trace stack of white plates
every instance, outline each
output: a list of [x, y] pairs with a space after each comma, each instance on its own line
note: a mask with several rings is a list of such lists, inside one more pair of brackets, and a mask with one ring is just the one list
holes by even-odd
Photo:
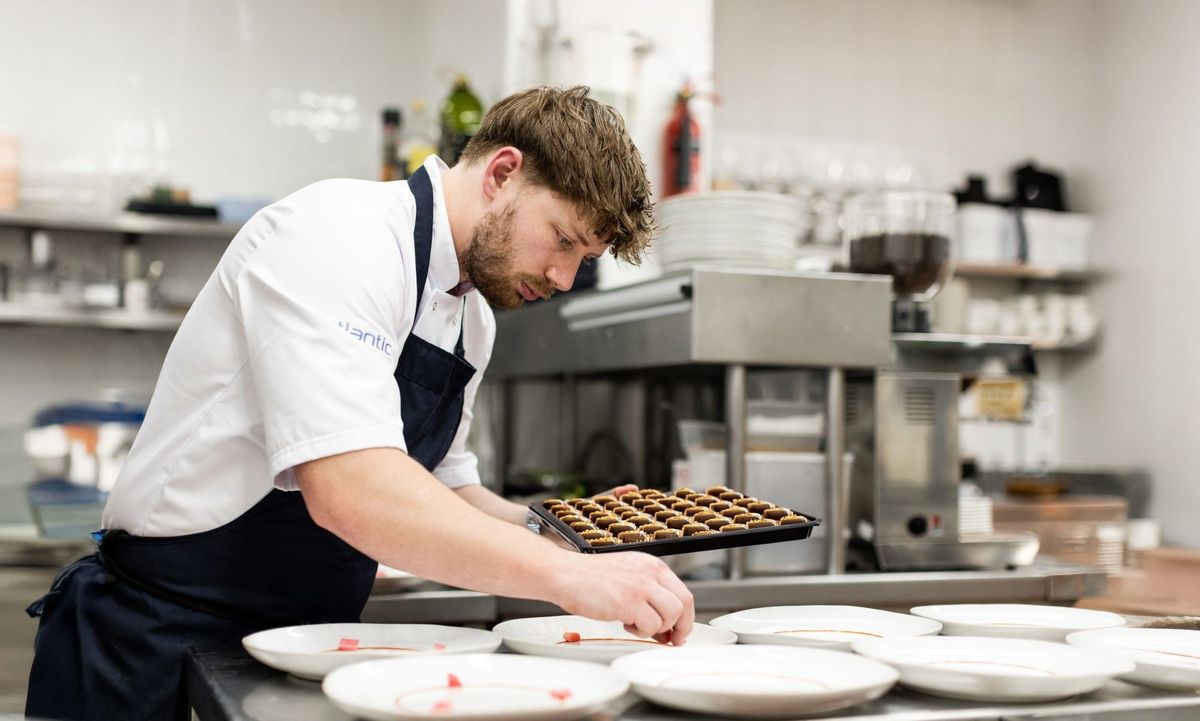
[[792, 269], [796, 258], [797, 242], [804, 229], [804, 208], [797, 198], [781, 194], [751, 191], [724, 191], [711, 193], [675, 196], [664, 200], [659, 207], [658, 224], [662, 232], [656, 244], [659, 258], [665, 270], [670, 271], [702, 264], [713, 264], [731, 267], [754, 267]]

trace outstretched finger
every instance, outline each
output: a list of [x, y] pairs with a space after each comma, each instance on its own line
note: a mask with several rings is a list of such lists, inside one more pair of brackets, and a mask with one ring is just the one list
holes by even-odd
[[660, 626], [654, 630], [653, 635], [657, 636], [673, 630], [679, 623], [685, 611], [683, 602], [669, 590], [660, 586], [650, 588], [647, 599], [656, 612], [660, 620]]
[[663, 621], [657, 612], [649, 602], [640, 602], [632, 611], [632, 618], [624, 624], [625, 630], [641, 638], [651, 637], [660, 631]]
[[682, 609], [674, 624], [672, 638], [672, 642], [676, 645], [682, 645], [694, 628], [694, 599], [692, 593], [683, 582], [673, 573], [668, 570], [661, 578], [661, 582], [664, 588], [675, 596], [680, 602]]

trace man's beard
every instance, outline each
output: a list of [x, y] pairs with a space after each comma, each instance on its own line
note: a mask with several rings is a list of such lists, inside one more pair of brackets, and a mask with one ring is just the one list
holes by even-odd
[[491, 211], [484, 215], [477, 225], [471, 241], [462, 258], [463, 267], [470, 282], [493, 307], [504, 309], [516, 309], [526, 302], [518, 289], [518, 283], [523, 282], [533, 290], [548, 297], [552, 292], [543, 279], [527, 274], [513, 274], [512, 269], [514, 257], [512, 242], [515, 208], [511, 206], [501, 212]]

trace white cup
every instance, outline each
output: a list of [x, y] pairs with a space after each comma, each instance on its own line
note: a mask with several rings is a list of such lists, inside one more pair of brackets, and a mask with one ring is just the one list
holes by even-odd
[[150, 300], [149, 285], [147, 281], [143, 279], [132, 279], [125, 282], [124, 287], [124, 306], [126, 311], [130, 313], [144, 313], [149, 311], [150, 307]]

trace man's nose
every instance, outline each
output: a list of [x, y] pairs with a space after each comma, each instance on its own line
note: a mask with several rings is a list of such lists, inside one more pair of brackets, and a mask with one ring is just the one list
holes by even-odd
[[566, 264], [568, 265], [556, 265], [551, 267], [547, 273], [546, 276], [557, 291], [562, 292], [570, 290], [572, 286], [578, 269], [577, 265]]

